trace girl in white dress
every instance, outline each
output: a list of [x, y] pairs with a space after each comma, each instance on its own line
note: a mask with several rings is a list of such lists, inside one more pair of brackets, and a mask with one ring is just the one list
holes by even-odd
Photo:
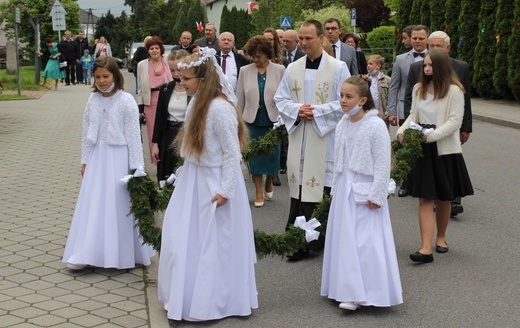
[[341, 87], [340, 102], [345, 114], [336, 127], [334, 169], [333, 196], [328, 218], [322, 274], [321, 295], [337, 300], [341, 309], [355, 310], [360, 306], [370, 306], [387, 307], [402, 303], [402, 292], [399, 272], [387, 200], [390, 168], [390, 140], [384, 121], [378, 117], [370, 91], [369, 79], [357, 76], [348, 78]]
[[69, 268], [79, 270], [88, 265], [97, 267], [125, 269], [134, 268], [136, 264], [149, 265], [151, 256], [155, 254], [151, 246], [144, 245], [133, 217], [128, 215], [130, 211], [130, 200], [126, 186], [119, 181], [133, 169], [144, 166], [140, 133], [138, 108], [133, 96], [123, 91], [123, 77], [115, 61], [110, 57], [102, 57], [95, 61], [93, 69], [95, 83], [84, 112], [83, 121], [81, 171], [83, 178], [63, 258]]
[[256, 260], [251, 213], [245, 184], [240, 165], [241, 153], [247, 142], [246, 127], [235, 107], [236, 99], [232, 88], [224, 77], [214, 57], [214, 49], [202, 48], [202, 52], [185, 57], [179, 65], [181, 72], [181, 83], [185, 88], [187, 95], [192, 97], [187, 110], [184, 126], [184, 136], [180, 144], [180, 154], [184, 159], [184, 165], [178, 170], [175, 188], [164, 216], [158, 281], [159, 299], [163, 301], [169, 319], [195, 321], [220, 319], [229, 316], [247, 316], [258, 304], [254, 268]]

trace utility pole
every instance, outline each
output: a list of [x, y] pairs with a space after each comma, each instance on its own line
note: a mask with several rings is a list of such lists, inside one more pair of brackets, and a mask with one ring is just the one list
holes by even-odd
[[91, 23], [92, 25], [92, 35], [94, 35], [94, 23], [92, 10], [93, 10], [92, 8], [88, 8], [87, 11], [87, 22], [86, 37], [88, 40], [89, 31], [89, 27]]

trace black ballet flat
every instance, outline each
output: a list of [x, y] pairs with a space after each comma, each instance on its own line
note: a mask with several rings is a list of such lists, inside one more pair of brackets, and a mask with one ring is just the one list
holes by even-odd
[[410, 258], [413, 262], [424, 263], [428, 263], [433, 262], [434, 259], [432, 254], [428, 254], [428, 255], [420, 253], [419, 251], [418, 251], [413, 254], [410, 254]]
[[444, 253], [448, 252], [449, 248], [448, 244], [446, 242], [446, 247], [438, 245], [436, 245], [436, 252], [439, 253]]

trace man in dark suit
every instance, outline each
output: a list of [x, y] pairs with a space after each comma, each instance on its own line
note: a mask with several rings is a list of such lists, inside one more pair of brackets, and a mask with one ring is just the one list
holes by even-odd
[[217, 53], [217, 58], [219, 59], [219, 63], [222, 69], [228, 80], [231, 84], [235, 93], [237, 85], [240, 68], [251, 63], [246, 57], [234, 51], [235, 42], [234, 35], [229, 32], [223, 32], [220, 36], [218, 40], [219, 45], [220, 49]]
[[62, 55], [67, 63], [66, 70], [65, 68], [66, 75], [65, 79], [66, 85], [70, 85], [71, 82], [74, 86], [76, 84], [76, 80], [75, 71], [77, 60], [79, 60], [79, 57], [78, 45], [72, 37], [70, 31], [66, 31], [60, 44], [63, 51]]
[[84, 35], [83, 31], [80, 31], [75, 41], [77, 44], [76, 49], [77, 47], [78, 55], [77, 53], [76, 70], [77, 74], [76, 75], [77, 83], [79, 83], [83, 84], [84, 80], [82, 66], [80, 62], [81, 57], [84, 55], [84, 51], [89, 49], [89, 44], [87, 39]]
[[339, 20], [335, 18], [329, 18], [325, 23], [325, 35], [331, 44], [334, 54], [335, 58], [342, 61], [346, 63], [352, 77], [353, 76], [359, 75], [359, 68], [357, 60], [357, 55], [356, 50], [352, 47], [340, 41], [340, 35], [342, 31]]
[[[463, 61], [450, 58], [453, 69], [464, 87], [465, 91], [464, 97], [464, 114], [462, 124], [460, 130], [460, 138], [461, 144], [464, 144], [469, 138], [472, 128], [471, 93], [471, 89], [469, 67], [467, 63]], [[404, 104], [404, 117], [406, 118], [410, 114], [412, 99], [412, 94], [414, 85], [419, 82], [422, 68], [422, 60], [411, 65], [409, 71], [406, 88]], [[434, 31], [429, 37], [428, 41], [430, 49], [436, 48], [440, 48], [449, 53], [450, 49], [450, 38], [444, 31]], [[461, 199], [457, 198], [452, 203], [452, 216], [456, 215], [463, 212], [463, 207], [461, 203]]]
[[183, 31], [179, 40], [178, 44], [173, 47], [171, 51], [178, 50], [184, 50], [188, 51], [188, 49], [190, 46], [192, 42], [192, 36], [191, 32], [187, 31]]
[[286, 30], [283, 35], [283, 45], [284, 49], [282, 54], [287, 60], [287, 65], [297, 60], [305, 55], [305, 54], [298, 45], [299, 41], [298, 37], [298, 33], [294, 30]]

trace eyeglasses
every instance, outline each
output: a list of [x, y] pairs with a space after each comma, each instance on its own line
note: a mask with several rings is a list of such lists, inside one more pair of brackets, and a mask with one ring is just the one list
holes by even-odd
[[338, 27], [326, 27], [325, 30], [328, 31], [334, 31], [338, 30]]
[[187, 82], [192, 79], [198, 78], [200, 77], [194, 76], [190, 76], [192, 77], [186, 76], [181, 76], [180, 79], [181, 82]]

